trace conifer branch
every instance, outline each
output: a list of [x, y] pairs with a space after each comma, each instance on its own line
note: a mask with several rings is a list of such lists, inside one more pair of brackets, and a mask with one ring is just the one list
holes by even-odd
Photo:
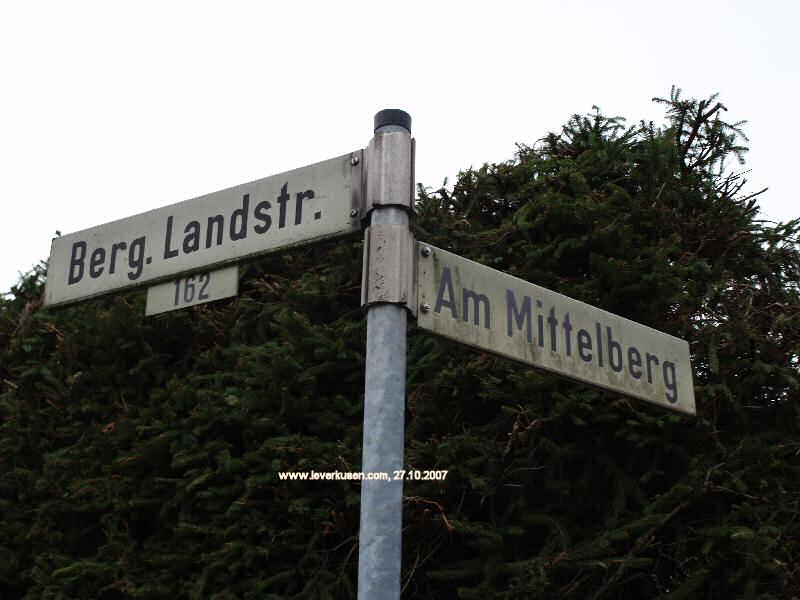
[[711, 474], [717, 469], [723, 466], [726, 463], [721, 463], [711, 467], [707, 472], [702, 487], [694, 494], [682, 502], [671, 511], [658, 523], [652, 527], [639, 537], [618, 568], [614, 575], [604, 583], [601, 587], [591, 598], [591, 600], [599, 600], [627, 571], [629, 562], [650, 545], [655, 538], [656, 533], [660, 530], [677, 515], [684, 510], [698, 499], [706, 494], [712, 489]]

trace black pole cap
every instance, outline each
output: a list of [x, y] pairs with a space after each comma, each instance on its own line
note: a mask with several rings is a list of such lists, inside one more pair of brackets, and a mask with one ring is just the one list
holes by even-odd
[[374, 130], [376, 131], [381, 127], [388, 125], [395, 125], [403, 127], [410, 132], [411, 130], [411, 116], [403, 110], [397, 109], [385, 109], [375, 114], [374, 121]]

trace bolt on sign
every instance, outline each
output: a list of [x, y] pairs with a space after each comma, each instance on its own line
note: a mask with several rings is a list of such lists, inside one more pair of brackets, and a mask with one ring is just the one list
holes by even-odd
[[74, 233], [53, 239], [47, 273], [44, 301], [45, 306], [68, 304], [110, 292], [134, 287], [201, 270], [207, 270], [278, 250], [360, 232], [362, 171], [359, 151], [342, 156]]
[[637, 398], [684, 413], [696, 414], [688, 343], [677, 338], [418, 241], [415, 252], [418, 310], [418, 327], [438, 335], [595, 386]]

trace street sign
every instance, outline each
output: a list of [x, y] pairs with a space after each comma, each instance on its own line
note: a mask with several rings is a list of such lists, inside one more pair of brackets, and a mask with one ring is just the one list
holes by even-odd
[[206, 271], [178, 278], [148, 287], [145, 315], [148, 316], [238, 295], [238, 265], [233, 265], [213, 271]]
[[[423, 330], [580, 381], [689, 414], [696, 414], [688, 343], [684, 341], [424, 243], [413, 244], [413, 264], [406, 262], [412, 250], [407, 218], [413, 207], [414, 155], [410, 116], [402, 110], [388, 109], [375, 114], [373, 139], [367, 149], [53, 239], [47, 274], [44, 303], [47, 307], [72, 303], [117, 290], [148, 285], [147, 316], [237, 294], [239, 261], [269, 252], [360, 232], [362, 213], [368, 209], [370, 226], [365, 238], [362, 283], [367, 310], [362, 467], [367, 473], [403, 472], [407, 312], [410, 297], [418, 308], [417, 325]], [[362, 480], [358, 583], [358, 600], [399, 600], [401, 589], [403, 478], [387, 482]], [[363, 166], [366, 153], [372, 176], [366, 181]]]
[[199, 270], [205, 270], [278, 250], [360, 232], [362, 173], [361, 150], [355, 152], [92, 228], [53, 239], [47, 274], [44, 301], [45, 306], [61, 305]]
[[688, 414], [696, 414], [688, 343], [682, 340], [424, 243], [416, 242], [416, 264], [418, 327], [444, 337], [609, 390], [644, 400]]

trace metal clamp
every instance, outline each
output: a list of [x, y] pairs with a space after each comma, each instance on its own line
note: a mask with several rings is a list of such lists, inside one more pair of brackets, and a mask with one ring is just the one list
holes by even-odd
[[414, 211], [414, 162], [415, 142], [408, 133], [400, 132], [376, 133], [372, 139], [367, 150], [367, 179], [366, 210], [370, 211], [374, 206], [395, 206]]
[[413, 236], [406, 226], [391, 224], [376, 224], [366, 228], [364, 241], [362, 283], [361, 290], [362, 295], [361, 302], [362, 307], [378, 303], [402, 304], [413, 313], [416, 303], [413, 291], [414, 240]]

